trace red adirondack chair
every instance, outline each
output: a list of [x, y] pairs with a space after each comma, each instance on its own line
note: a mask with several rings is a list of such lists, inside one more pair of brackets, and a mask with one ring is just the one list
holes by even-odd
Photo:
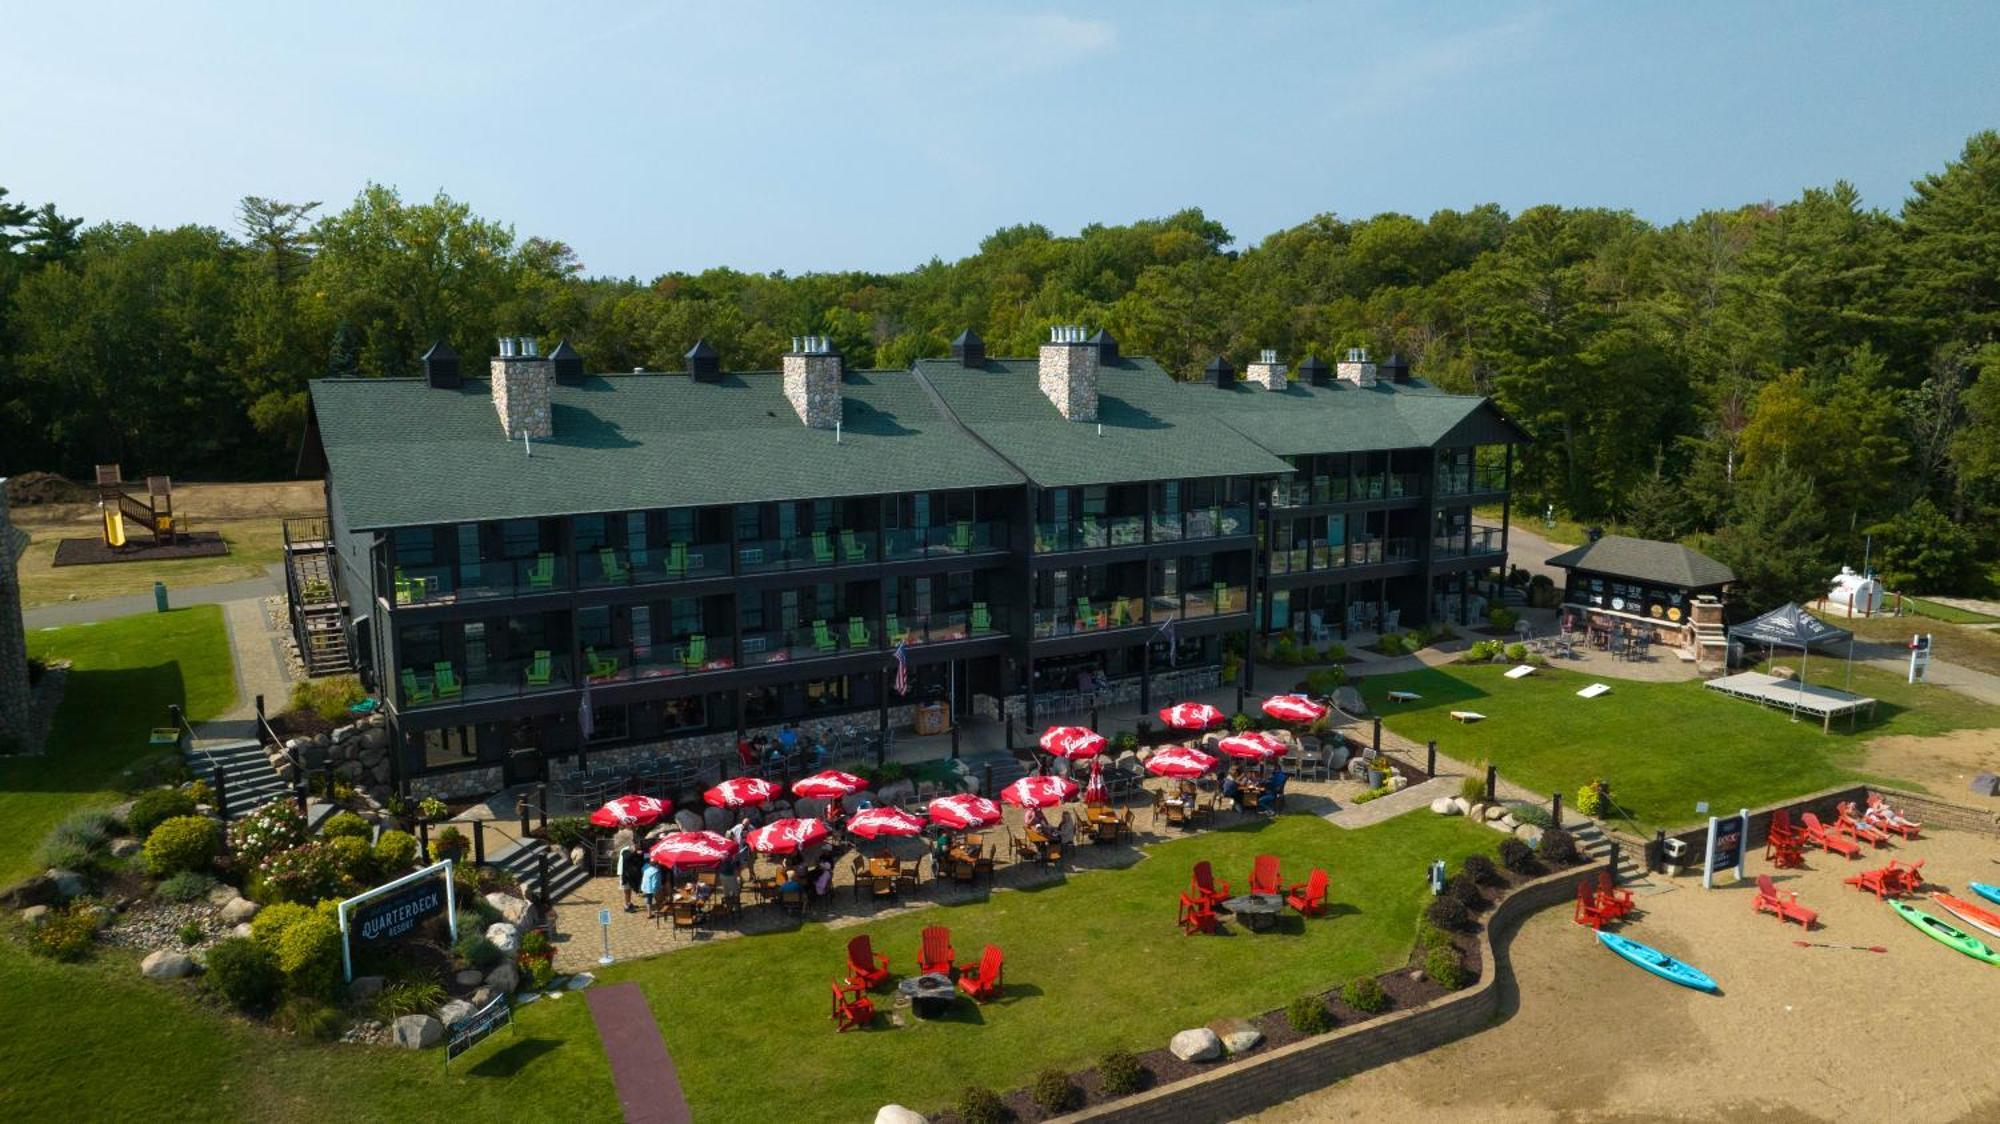
[[1313, 868], [1306, 883], [1294, 884], [1286, 894], [1286, 905], [1305, 916], [1318, 916], [1324, 908], [1328, 891], [1328, 876], [1323, 869]]
[[1920, 891], [1925, 881], [1921, 873], [1921, 868], [1926, 860], [1919, 859], [1913, 864], [1905, 865], [1896, 860], [1891, 861], [1888, 874], [1885, 880], [1890, 884], [1890, 890], [1893, 896], [1914, 895]]
[[1004, 955], [1000, 947], [988, 944], [984, 949], [979, 966], [961, 970], [957, 982], [960, 989], [977, 1001], [983, 1003], [998, 996], [1002, 985], [1003, 963]]
[[1249, 893], [1256, 894], [1281, 894], [1281, 886], [1278, 856], [1265, 854], [1256, 856], [1250, 880]]
[[832, 1016], [838, 1032], [864, 1027], [873, 1020], [875, 1011], [872, 1001], [858, 987], [835, 980], [831, 984], [832, 998]]
[[1893, 832], [1908, 840], [1918, 838], [1921, 823], [1909, 820], [1890, 808], [1878, 794], [1869, 794], [1867, 801], [1866, 821], [1881, 829]]
[[1776, 867], [1786, 869], [1803, 867], [1803, 833], [1792, 824], [1788, 811], [1782, 809], [1774, 810], [1767, 834], [1766, 858]]
[[1613, 919], [1605, 914], [1598, 906], [1589, 879], [1578, 880], [1573, 922], [1580, 925], [1587, 925], [1594, 930], [1600, 930], [1605, 923]]
[[1219, 884], [1215, 882], [1210, 862], [1203, 860], [1194, 865], [1192, 879], [1192, 888], [1196, 899], [1210, 907], [1232, 896], [1231, 885], [1225, 882]]
[[1896, 870], [1892, 866], [1871, 870], [1866, 870], [1844, 879], [1845, 884], [1851, 885], [1864, 892], [1872, 892], [1879, 900], [1898, 895], [1897, 890]]
[[1595, 905], [1609, 919], [1622, 919], [1635, 908], [1634, 897], [1631, 891], [1618, 889], [1615, 885], [1608, 871], [1600, 871], [1595, 896]]
[[1852, 840], [1843, 838], [1823, 825], [1815, 813], [1807, 812], [1801, 816], [1805, 840], [1809, 843], [1819, 846], [1827, 852], [1839, 854], [1848, 858], [1858, 857], [1860, 847]]
[[1179, 908], [1177, 920], [1185, 935], [1193, 935], [1197, 933], [1212, 933], [1216, 931], [1217, 917], [1212, 905], [1198, 898], [1192, 898], [1186, 894], [1180, 894], [1179, 899]]
[[1796, 892], [1782, 892], [1778, 890], [1768, 875], [1759, 875], [1756, 880], [1757, 890], [1752, 912], [1770, 912], [1777, 916], [1782, 924], [1786, 920], [1796, 921], [1809, 931], [1816, 920], [1817, 912], [1798, 904]]
[[1838, 805], [1838, 813], [1834, 830], [1858, 841], [1868, 842], [1879, 848], [1886, 845], [1889, 840], [1888, 833], [1874, 826], [1861, 821], [1854, 813], [1854, 808], [1851, 802], [1845, 802]]
[[865, 990], [872, 989], [889, 979], [888, 958], [884, 955], [874, 953], [869, 935], [863, 934], [852, 939], [847, 946], [849, 981], [853, 986]]
[[954, 967], [955, 953], [951, 944], [949, 929], [942, 926], [933, 926], [922, 929], [920, 936], [919, 968], [921, 973], [950, 975]]

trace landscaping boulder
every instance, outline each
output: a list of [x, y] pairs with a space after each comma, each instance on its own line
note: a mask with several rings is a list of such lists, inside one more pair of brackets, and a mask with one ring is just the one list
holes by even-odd
[[109, 852], [112, 857], [122, 859], [139, 853], [143, 846], [140, 840], [128, 837], [122, 837], [111, 840], [109, 844]]
[[115, 922], [118, 912], [108, 905], [99, 903], [81, 907], [79, 912], [90, 919], [95, 929], [102, 930], [109, 927]]
[[1264, 1035], [1248, 1021], [1238, 1018], [1225, 1018], [1212, 1021], [1207, 1028], [1217, 1036], [1230, 1055], [1236, 1055], [1249, 1051], [1262, 1043]]
[[386, 985], [385, 977], [378, 975], [356, 976], [348, 985], [348, 994], [351, 999], [363, 1002], [373, 1000], [381, 994]]
[[220, 911], [220, 919], [224, 924], [233, 925], [249, 921], [262, 909], [258, 903], [239, 896], [231, 899]]
[[703, 830], [704, 821], [702, 816], [693, 810], [683, 809], [674, 814], [674, 821], [679, 831], [696, 831]]
[[506, 922], [496, 922], [487, 928], [484, 935], [503, 955], [511, 957], [518, 952], [520, 943], [520, 929], [514, 925]]
[[476, 1011], [482, 1009], [502, 993], [489, 986], [481, 986], [474, 989], [466, 1000]]
[[298, 751], [299, 758], [307, 768], [315, 770], [324, 768], [328, 763], [330, 752], [328, 748], [309, 744]]
[[1512, 829], [1512, 833], [1524, 842], [1531, 846], [1537, 846], [1542, 838], [1543, 829], [1534, 825], [1523, 823]]
[[231, 936], [239, 938], [249, 938], [253, 936], [253, 930], [252, 925], [248, 922], [243, 922], [234, 926], [231, 931]]
[[1385, 784], [1390, 792], [1399, 792], [1408, 786], [1408, 778], [1400, 773], [1390, 773], [1385, 779]]
[[1484, 821], [1487, 827], [1501, 833], [1511, 833], [1511, 829], [1498, 819], [1491, 819]]
[[879, 1109], [874, 1118], [874, 1124], [928, 1124], [927, 1118], [915, 1111], [898, 1104], [890, 1104]]
[[596, 981], [594, 974], [587, 972], [581, 972], [571, 975], [564, 986], [566, 990], [575, 991], [581, 991], [593, 985]]
[[472, 1015], [475, 1009], [471, 1004], [462, 1000], [451, 1000], [440, 1006], [436, 1013], [437, 1019], [448, 1028]]
[[1215, 1060], [1223, 1055], [1224, 1047], [1218, 1035], [1205, 1027], [1181, 1031], [1174, 1035], [1170, 1042], [1169, 1051], [1177, 1058], [1183, 1061], [1196, 1062]]
[[56, 902], [59, 898], [54, 881], [45, 874], [35, 874], [23, 879], [0, 891], [0, 905], [16, 909]]
[[1486, 820], [1491, 821], [1501, 820], [1509, 815], [1505, 806], [1500, 804], [1490, 804], [1485, 807], [1483, 815]]
[[1510, 831], [1519, 826], [1521, 822], [1513, 814], [1509, 813], [1502, 816], [1499, 822]]
[[535, 905], [524, 899], [504, 892], [496, 891], [485, 894], [485, 902], [497, 912], [503, 921], [521, 928], [532, 927], [537, 919]]
[[2000, 776], [1990, 772], [1979, 772], [1973, 779], [1970, 786], [1971, 790], [1974, 794], [1990, 797], [2000, 795]]
[[513, 962], [507, 961], [496, 966], [485, 975], [485, 985], [499, 992], [510, 994], [519, 988], [520, 982], [518, 969]]
[[1351, 715], [1366, 715], [1368, 711], [1367, 707], [1356, 687], [1342, 685], [1336, 688], [1332, 696], [1334, 705], [1338, 709]]
[[338, 743], [348, 742], [357, 734], [357, 728], [352, 724], [340, 726], [334, 729], [331, 734], [332, 741]]
[[36, 927], [44, 923], [50, 911], [50, 907], [46, 905], [34, 905], [21, 910], [19, 916], [21, 922], [30, 927]]
[[393, 1039], [397, 1045], [409, 1049], [423, 1049], [438, 1045], [444, 1038], [444, 1026], [439, 1020], [429, 1015], [415, 1014], [401, 1017], [395, 1020], [392, 1030]]
[[1470, 815], [1472, 806], [1464, 797], [1451, 797], [1449, 800], [1457, 814], [1466, 815]]
[[1432, 801], [1430, 805], [1430, 810], [1439, 815], [1455, 815], [1459, 813], [1459, 809], [1455, 805], [1454, 801], [1450, 798], [1441, 797]]
[[454, 973], [454, 982], [458, 987], [470, 990], [479, 987], [484, 983], [485, 975], [481, 970], [474, 968], [467, 968]]
[[218, 907], [224, 907], [241, 896], [240, 892], [234, 887], [224, 884], [212, 888], [207, 895], [207, 900], [210, 905]]
[[150, 954], [143, 959], [140, 966], [143, 976], [158, 980], [170, 980], [192, 975], [196, 970], [195, 962], [186, 954], [175, 950], [161, 949]]
[[389, 745], [389, 732], [385, 727], [372, 727], [363, 733], [361, 742], [365, 749], [372, 751], [381, 751]]
[[59, 869], [50, 869], [46, 873], [54, 887], [57, 896], [65, 900], [83, 895], [88, 889], [87, 881], [82, 874], [74, 871]]

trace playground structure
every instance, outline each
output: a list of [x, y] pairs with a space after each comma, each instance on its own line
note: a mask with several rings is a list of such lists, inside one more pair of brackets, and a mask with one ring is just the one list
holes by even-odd
[[128, 490], [122, 479], [122, 467], [115, 464], [98, 464], [95, 469], [104, 544], [114, 549], [123, 549], [132, 544], [135, 526], [151, 533], [154, 546], [172, 546], [184, 536], [177, 528], [172, 503], [171, 479], [166, 476], [151, 476], [146, 479], [146, 492], [143, 500]]

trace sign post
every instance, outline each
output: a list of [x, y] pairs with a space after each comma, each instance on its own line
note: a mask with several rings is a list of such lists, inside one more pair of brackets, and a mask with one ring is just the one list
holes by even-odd
[[1713, 877], [1716, 872], [1732, 868], [1738, 881], [1745, 877], [1745, 842], [1748, 832], [1749, 815], [1746, 808], [1734, 816], [1721, 819], [1712, 816], [1709, 820], [1703, 875], [1703, 888], [1708, 889], [1713, 887]]
[[1910, 660], [1908, 675], [1908, 682], [1914, 684], [1924, 681], [1931, 654], [1931, 634], [1914, 634], [1909, 644]]
[[[342, 941], [344, 980], [352, 982], [352, 941], [356, 934], [365, 942], [388, 940], [407, 934], [422, 920], [441, 911], [447, 915], [454, 944], [458, 937], [452, 862], [449, 858], [339, 902], [337, 912]], [[441, 878], [442, 888], [431, 882]]]
[[601, 908], [598, 912], [598, 919], [601, 927], [603, 939], [603, 952], [598, 963], [608, 966], [614, 963], [610, 948], [610, 932], [612, 913], [609, 908]]

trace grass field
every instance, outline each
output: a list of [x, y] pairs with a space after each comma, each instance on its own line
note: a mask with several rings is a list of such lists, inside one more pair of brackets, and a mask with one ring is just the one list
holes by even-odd
[[1849, 619], [1835, 614], [1821, 614], [1826, 620], [1852, 632], [1861, 640], [1904, 648], [1913, 633], [1931, 633], [1934, 658], [1993, 674], [2000, 674], [2000, 632], [1936, 620], [1910, 616]]
[[2000, 617], [1968, 610], [1954, 606], [1918, 598], [1904, 598], [1904, 605], [1920, 615], [1949, 623], [1962, 624], [1983, 624], [2000, 623]]
[[[1614, 681], [1610, 694], [1586, 701], [1573, 693], [1593, 680], [1575, 672], [1546, 668], [1522, 680], [1506, 680], [1503, 665], [1457, 665], [1365, 679], [1359, 689], [1391, 730], [1420, 742], [1436, 738], [1442, 751], [1460, 761], [1496, 763], [1505, 778], [1539, 792], [1562, 791], [1570, 799], [1579, 787], [1600, 778], [1611, 783], [1615, 800], [1635, 817], [1645, 831], [1697, 821], [1694, 804], [1706, 800], [1712, 808], [1753, 807], [1853, 779], [1866, 739], [1891, 734], [1929, 735], [1962, 728], [2000, 725], [2000, 711], [1947, 691], [1913, 689], [1899, 678], [1861, 666], [1854, 670], [1852, 690], [1880, 699], [1877, 720], [1852, 733], [1822, 734], [1818, 723], [1709, 692], [1699, 682], [1653, 683]], [[1475, 709], [1488, 717], [1469, 726], [1449, 719], [1450, 709]], [[1837, 664], [1812, 680], [1839, 687], [1845, 674]], [[1385, 695], [1392, 690], [1415, 691], [1423, 697], [1411, 703], [1389, 703]]]

